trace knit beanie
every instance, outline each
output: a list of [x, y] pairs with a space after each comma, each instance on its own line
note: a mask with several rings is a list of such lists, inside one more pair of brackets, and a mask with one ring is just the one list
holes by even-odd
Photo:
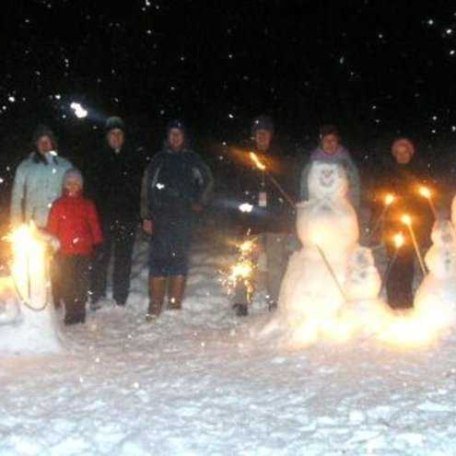
[[79, 170], [75, 168], [71, 168], [65, 172], [63, 180], [63, 185], [65, 185], [69, 179], [73, 179], [78, 180], [82, 188], [83, 186], [83, 177], [80, 171]]
[[271, 117], [266, 115], [260, 115], [253, 120], [251, 127], [251, 132], [253, 136], [257, 130], [266, 130], [272, 133], [274, 133], [274, 123]]
[[105, 125], [105, 129], [106, 133], [114, 129], [118, 129], [124, 132], [125, 132], [125, 124], [121, 117], [115, 116], [110, 116], [106, 121]]
[[56, 149], [57, 147], [57, 140], [55, 135], [53, 131], [47, 126], [43, 124], [39, 124], [35, 129], [33, 133], [32, 138], [33, 144], [37, 144], [35, 143], [41, 138], [45, 136], [47, 136], [51, 141], [53, 145], [53, 148]]

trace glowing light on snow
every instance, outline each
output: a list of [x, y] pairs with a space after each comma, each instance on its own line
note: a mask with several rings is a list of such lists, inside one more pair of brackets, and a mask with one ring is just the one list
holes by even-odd
[[76, 102], [72, 102], [69, 107], [73, 110], [76, 117], [81, 119], [87, 117], [88, 113], [88, 112], [80, 103]]

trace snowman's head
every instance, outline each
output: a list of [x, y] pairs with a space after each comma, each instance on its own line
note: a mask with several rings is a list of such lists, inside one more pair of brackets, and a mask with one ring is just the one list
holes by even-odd
[[316, 161], [312, 163], [308, 178], [309, 195], [310, 199], [332, 198], [345, 197], [348, 190], [348, 183], [346, 173], [342, 165], [335, 163], [331, 163], [320, 161]]

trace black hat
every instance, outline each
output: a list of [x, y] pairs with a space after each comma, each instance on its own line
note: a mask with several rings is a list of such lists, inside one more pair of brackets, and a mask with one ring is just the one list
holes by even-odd
[[266, 130], [272, 133], [274, 133], [274, 123], [271, 117], [266, 115], [260, 115], [253, 120], [251, 128], [252, 136], [258, 130]]
[[105, 125], [105, 129], [106, 133], [114, 129], [118, 129], [124, 132], [125, 132], [125, 124], [121, 117], [115, 116], [110, 116], [106, 121]]
[[170, 130], [173, 129], [177, 129], [181, 130], [185, 135], [187, 131], [187, 130], [186, 126], [183, 121], [182, 121], [178, 119], [174, 119], [174, 120], [169, 121], [166, 128], [166, 132], [169, 133]]
[[57, 148], [57, 140], [55, 135], [53, 131], [47, 126], [43, 124], [39, 124], [36, 128], [33, 133], [32, 139], [34, 144], [41, 138], [45, 136], [49, 137], [49, 138], [53, 144], [53, 148]]

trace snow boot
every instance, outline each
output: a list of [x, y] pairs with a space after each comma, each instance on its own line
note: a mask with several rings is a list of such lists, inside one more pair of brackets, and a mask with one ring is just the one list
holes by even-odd
[[180, 310], [182, 307], [182, 303], [185, 290], [186, 282], [186, 276], [180, 275], [178, 276], [174, 276], [170, 277], [169, 283], [168, 294], [169, 299], [168, 304], [168, 308], [172, 310]]
[[149, 281], [149, 285], [150, 299], [148, 311], [146, 316], [146, 320], [150, 321], [159, 316], [162, 310], [166, 289], [166, 277], [150, 277]]

